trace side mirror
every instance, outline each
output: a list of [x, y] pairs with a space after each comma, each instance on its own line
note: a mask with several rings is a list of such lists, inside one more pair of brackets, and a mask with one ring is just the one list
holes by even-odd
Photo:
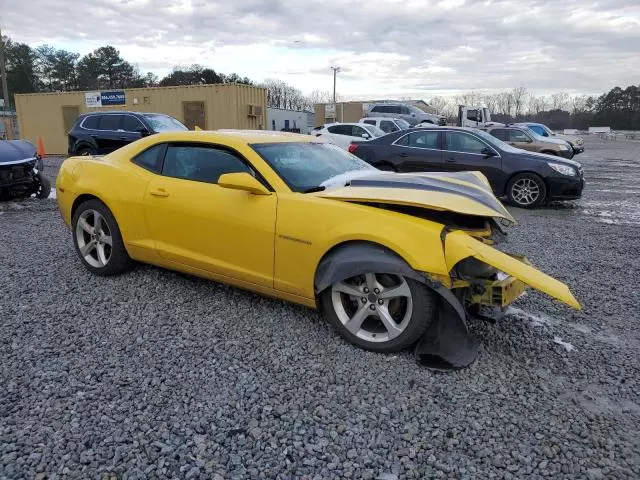
[[143, 127], [141, 127], [135, 130], [139, 133], [140, 133], [141, 137], [144, 137], [149, 135], [150, 134], [149, 130]]
[[361, 137], [367, 139], [371, 137], [367, 134], [365, 133], [361, 135]]
[[245, 191], [252, 194], [259, 195], [269, 195], [271, 194], [266, 187], [250, 174], [245, 172], [240, 172], [238, 173], [234, 173], [224, 174], [220, 176], [217, 183], [220, 187], [225, 188]]
[[481, 152], [485, 157], [486, 158], [495, 157], [496, 155], [495, 151], [487, 147], [486, 147], [482, 149]]

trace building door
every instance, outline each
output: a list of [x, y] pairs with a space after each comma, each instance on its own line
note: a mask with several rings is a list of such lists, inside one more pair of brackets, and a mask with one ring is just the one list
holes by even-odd
[[186, 102], [183, 102], [183, 109], [184, 123], [189, 130], [194, 130], [195, 126], [197, 126], [202, 129], [206, 129], [205, 105], [204, 101], [190, 101]]
[[63, 122], [65, 135], [72, 129], [76, 121], [79, 116], [79, 106], [63, 106], [62, 108]]

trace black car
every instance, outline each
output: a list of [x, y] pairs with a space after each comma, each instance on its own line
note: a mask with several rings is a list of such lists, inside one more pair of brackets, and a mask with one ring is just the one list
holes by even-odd
[[43, 159], [38, 155], [36, 147], [31, 142], [22, 140], [0, 140], [0, 199], [6, 199], [22, 197], [27, 197], [33, 194], [38, 198], [48, 198], [51, 190], [50, 182], [43, 174]]
[[105, 111], [80, 115], [68, 135], [68, 155], [97, 155], [109, 153], [144, 136], [166, 131], [187, 130], [187, 127], [176, 119], [166, 114], [118, 111], [110, 112]]
[[560, 157], [525, 151], [511, 146], [483, 131], [471, 128], [453, 127], [432, 127], [399, 131], [369, 141], [353, 142], [349, 147], [350, 152], [380, 169], [402, 172], [457, 171], [480, 171], [486, 176], [497, 196], [506, 196], [510, 204], [526, 208], [536, 207], [544, 201], [577, 199], [581, 196], [584, 185], [583, 170], [580, 163]]

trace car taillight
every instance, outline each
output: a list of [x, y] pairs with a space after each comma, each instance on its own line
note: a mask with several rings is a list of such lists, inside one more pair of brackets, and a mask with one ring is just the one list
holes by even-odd
[[355, 154], [356, 151], [358, 147], [358, 144], [353, 144], [353, 143], [349, 145], [348, 148], [349, 153]]

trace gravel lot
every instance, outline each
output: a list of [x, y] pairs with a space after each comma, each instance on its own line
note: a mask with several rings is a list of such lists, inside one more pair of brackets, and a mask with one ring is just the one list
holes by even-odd
[[[97, 278], [82, 268], [53, 200], [0, 203], [0, 438], [0, 478], [283, 478], [521, 478], [640, 478], [640, 296], [637, 274], [640, 269], [640, 142], [588, 140], [586, 152], [576, 158], [584, 164], [588, 184], [583, 199], [534, 211], [511, 209], [520, 224], [510, 229], [510, 251], [526, 254], [541, 269], [568, 283], [585, 308], [578, 313], [534, 291], [527, 294], [495, 324], [477, 323], [472, 327], [482, 346], [478, 361], [468, 369], [443, 375], [418, 367], [409, 352], [388, 356], [364, 352], [341, 341], [314, 311], [217, 284], [143, 265], [119, 278]], [[58, 161], [49, 157], [47, 174], [52, 177]]]

